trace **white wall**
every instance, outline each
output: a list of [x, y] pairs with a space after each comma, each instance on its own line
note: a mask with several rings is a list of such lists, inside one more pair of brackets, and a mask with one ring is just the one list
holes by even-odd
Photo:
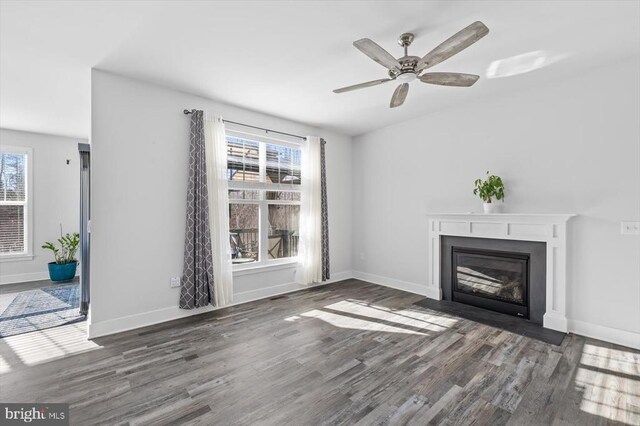
[[[188, 94], [160, 87], [97, 70], [92, 70], [92, 257], [91, 280], [92, 293], [89, 334], [95, 336], [197, 313], [207, 309], [188, 311], [177, 309], [179, 290], [169, 286], [170, 277], [181, 275], [183, 254], [190, 118], [182, 113], [183, 109], [196, 108], [218, 113], [231, 120], [303, 135], [308, 134], [321, 135], [326, 141], [330, 244], [332, 280], [351, 277], [351, 163], [351, 138], [308, 126], [229, 106]], [[234, 301], [239, 302], [300, 288], [293, 280], [294, 269], [290, 267], [271, 272], [237, 275], [234, 280]]]
[[[86, 140], [37, 133], [0, 129], [0, 144], [5, 145], [27, 147], [32, 148], [33, 186], [33, 259], [0, 263], [0, 284], [48, 279], [47, 264], [53, 260], [51, 252], [40, 247], [46, 241], [55, 241], [60, 235], [60, 223], [63, 227], [63, 232], [79, 232], [79, 200], [80, 192], [78, 143], [86, 143]], [[65, 164], [68, 158], [71, 164]]]
[[632, 338], [640, 344], [640, 304], [640, 237], [620, 234], [620, 220], [640, 220], [640, 78], [640, 63], [635, 59], [592, 70], [575, 78], [497, 98], [484, 98], [472, 103], [425, 116], [354, 138], [353, 150], [354, 166], [354, 270], [376, 280], [425, 286], [427, 281], [426, 213], [482, 211], [481, 201], [472, 194], [473, 180], [488, 170], [503, 177], [506, 185], [505, 211], [510, 212], [551, 212], [580, 214], [570, 225], [568, 315], [573, 330], [607, 340], [615, 333]]

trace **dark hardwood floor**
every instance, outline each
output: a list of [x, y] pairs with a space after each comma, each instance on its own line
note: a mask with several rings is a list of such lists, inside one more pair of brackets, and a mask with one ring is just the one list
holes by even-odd
[[4, 402], [70, 402], [72, 424], [267, 424], [271, 425], [360, 424], [486, 424], [559, 425], [640, 424], [640, 352], [574, 335], [567, 336], [559, 347], [412, 304], [423, 297], [351, 279], [269, 300], [253, 302], [194, 317], [90, 341], [81, 340], [84, 324], [76, 324], [0, 340], [0, 400]]

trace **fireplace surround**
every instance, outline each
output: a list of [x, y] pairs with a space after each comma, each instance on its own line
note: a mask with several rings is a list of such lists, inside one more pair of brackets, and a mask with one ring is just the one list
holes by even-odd
[[[482, 238], [498, 240], [523, 241], [544, 243], [545, 247], [544, 257], [546, 264], [544, 275], [544, 312], [542, 316], [542, 324], [546, 328], [567, 333], [568, 325], [566, 314], [566, 294], [567, 284], [570, 279], [567, 272], [568, 257], [567, 248], [567, 233], [568, 223], [575, 214], [489, 214], [461, 213], [427, 214], [427, 225], [428, 229], [427, 242], [428, 259], [427, 284], [425, 295], [430, 298], [440, 300], [444, 297], [445, 290], [441, 288], [441, 274], [447, 274], [441, 267], [441, 238], [446, 236], [467, 237], [471, 239]], [[540, 298], [541, 292], [535, 292], [531, 289], [530, 294]], [[530, 320], [535, 321], [534, 313], [530, 308]]]
[[546, 307], [546, 243], [540, 242], [452, 236], [442, 236], [440, 240], [441, 278], [442, 299], [471, 305], [527, 319], [534, 323], [542, 325]]

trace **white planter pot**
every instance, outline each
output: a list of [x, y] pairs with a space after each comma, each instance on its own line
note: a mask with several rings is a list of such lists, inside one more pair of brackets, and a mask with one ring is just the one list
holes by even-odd
[[484, 213], [486, 214], [490, 214], [499, 213], [501, 210], [501, 205], [500, 205], [496, 202], [488, 203], [484, 202], [483, 205]]

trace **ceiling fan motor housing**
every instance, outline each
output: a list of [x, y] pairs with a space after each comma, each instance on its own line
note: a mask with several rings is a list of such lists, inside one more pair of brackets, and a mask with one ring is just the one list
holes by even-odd
[[417, 77], [416, 69], [418, 62], [420, 58], [416, 56], [405, 56], [398, 59], [399, 64], [400, 62], [401, 68], [399, 69], [393, 69], [389, 70], [389, 74], [390, 78], [391, 78], [403, 81], [412, 81]]

